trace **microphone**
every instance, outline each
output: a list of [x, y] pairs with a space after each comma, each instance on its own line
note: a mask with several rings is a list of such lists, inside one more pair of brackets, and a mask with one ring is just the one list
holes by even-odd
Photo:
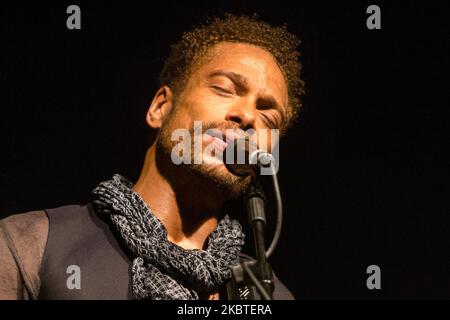
[[[256, 143], [247, 139], [241, 139], [229, 140], [224, 152], [224, 163], [227, 169], [233, 174], [243, 177], [250, 175], [252, 180], [244, 195], [244, 200], [249, 219], [253, 232], [255, 246], [256, 262], [250, 265], [248, 262], [242, 262], [237, 266], [232, 268], [232, 281], [228, 288], [229, 297], [236, 299], [255, 299], [254, 292], [259, 291], [261, 297], [267, 300], [273, 299], [274, 277], [271, 267], [267, 260], [275, 249], [281, 232], [282, 218], [282, 205], [280, 192], [275, 167], [275, 157], [270, 153], [264, 150], [258, 149]], [[264, 238], [264, 230], [266, 223], [264, 191], [260, 183], [259, 175], [271, 175], [277, 207], [277, 221], [275, 229], [275, 233], [269, 248], [266, 250]], [[251, 296], [243, 296], [242, 292], [252, 292]]]
[[250, 175], [254, 178], [261, 173], [259, 169], [272, 167], [271, 166], [274, 160], [272, 154], [264, 150], [258, 149], [256, 143], [248, 139], [241, 138], [230, 141], [224, 151], [224, 164], [229, 171], [234, 174], [242, 177]]

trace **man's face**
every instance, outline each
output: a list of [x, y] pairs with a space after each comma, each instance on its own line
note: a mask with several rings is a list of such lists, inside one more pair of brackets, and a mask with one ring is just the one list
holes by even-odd
[[[201, 121], [203, 132], [211, 128], [224, 133], [226, 129], [254, 129], [257, 133], [250, 138], [258, 143], [258, 130], [279, 129], [284, 123], [288, 98], [287, 87], [284, 77], [275, 60], [269, 53], [261, 48], [247, 44], [223, 42], [216, 45], [209, 50], [207, 55], [192, 72], [183, 91], [179, 93], [175, 100], [176, 104], [167, 119], [162, 125], [160, 135], [157, 142], [159, 149], [168, 155], [177, 143], [171, 140], [171, 135], [174, 130], [182, 128], [190, 131], [193, 137], [194, 129], [194, 121]], [[244, 190], [250, 181], [249, 177], [243, 178], [235, 176], [228, 171], [222, 162], [214, 161], [208, 161], [208, 154], [203, 154], [204, 163], [184, 165], [198, 177], [206, 178], [212, 181], [220, 188], [229, 192], [231, 197], [236, 197]], [[222, 150], [225, 146], [224, 142], [214, 138], [205, 133], [202, 138], [203, 150], [213, 142], [217, 150]]]

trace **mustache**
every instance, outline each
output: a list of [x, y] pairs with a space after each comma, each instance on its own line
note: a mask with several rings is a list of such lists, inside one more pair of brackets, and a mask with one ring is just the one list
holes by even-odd
[[237, 130], [242, 130], [239, 125], [234, 122], [220, 122], [212, 121], [210, 122], [202, 122], [202, 128], [203, 134], [206, 130], [213, 129], [217, 129], [221, 131], [228, 130], [226, 129]]

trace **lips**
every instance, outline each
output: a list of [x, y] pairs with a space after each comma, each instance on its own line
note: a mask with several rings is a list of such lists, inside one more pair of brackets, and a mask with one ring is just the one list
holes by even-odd
[[219, 139], [228, 144], [229, 144], [238, 139], [246, 138], [245, 137], [245, 132], [241, 130], [237, 129], [228, 129], [224, 130], [216, 129], [207, 129], [206, 134], [212, 137]]
[[215, 143], [218, 150], [223, 151], [225, 150], [228, 144], [223, 138], [216, 137], [209, 134], [204, 134], [203, 137], [204, 141], [209, 142]]

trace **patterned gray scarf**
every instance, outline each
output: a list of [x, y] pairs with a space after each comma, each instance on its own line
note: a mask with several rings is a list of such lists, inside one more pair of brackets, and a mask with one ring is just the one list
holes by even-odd
[[94, 207], [97, 213], [107, 214], [115, 227], [132, 253], [137, 256], [133, 259], [132, 274], [132, 288], [135, 299], [176, 300], [187, 300], [198, 299], [200, 294], [209, 294], [217, 291], [231, 275], [230, 267], [238, 263], [238, 256], [244, 241], [241, 225], [235, 220], [230, 219], [228, 215], [219, 221], [218, 225], [208, 238], [208, 246], [206, 250], [186, 250], [168, 240], [165, 227], [136, 192], [132, 191], [132, 183], [120, 175], [116, 173], [111, 180], [100, 183], [92, 192]]

